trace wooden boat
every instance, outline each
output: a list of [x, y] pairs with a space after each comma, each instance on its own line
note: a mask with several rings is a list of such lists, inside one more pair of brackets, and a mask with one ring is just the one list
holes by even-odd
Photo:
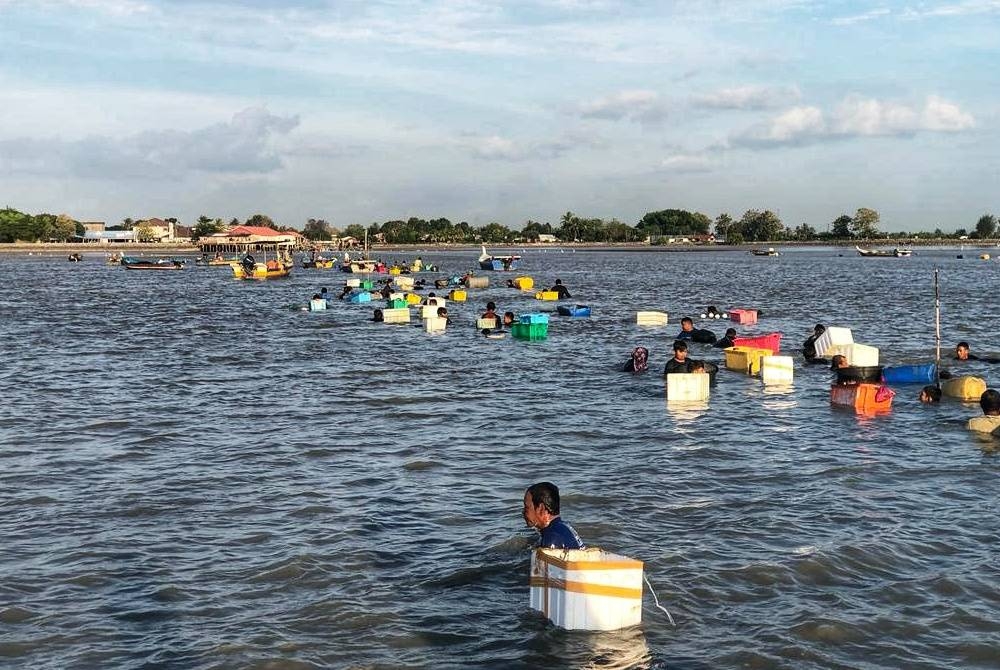
[[517, 269], [521, 256], [517, 255], [496, 256], [488, 254], [483, 244], [481, 254], [478, 259], [480, 268], [484, 270], [505, 271]]
[[316, 257], [318, 258], [304, 260], [302, 263], [302, 267], [306, 269], [332, 269], [335, 265], [337, 261], [335, 258], [330, 258]]
[[71, 262], [78, 262], [82, 261], [82, 255], [79, 253], [73, 253], [68, 256], [68, 261]]
[[342, 264], [341, 271], [357, 274], [370, 274], [376, 272], [377, 261], [369, 259], [357, 259], [359, 260], [346, 261]]
[[247, 257], [241, 262], [231, 262], [230, 265], [234, 273], [234, 277], [238, 279], [251, 279], [262, 280], [280, 278], [289, 276], [293, 267], [292, 263], [272, 259], [272, 260], [264, 262], [253, 262], [251, 257], [249, 263]]
[[752, 249], [750, 252], [751, 255], [756, 256], [773, 256], [775, 257], [780, 255], [780, 253], [772, 247], [765, 249]]
[[162, 258], [157, 258], [156, 260], [131, 257], [123, 257], [120, 264], [129, 270], [182, 270], [185, 266], [185, 261], [180, 259]]
[[857, 246], [855, 248], [860, 256], [865, 257], [910, 257], [913, 252], [909, 249], [896, 248], [891, 251], [886, 250], [864, 249]]

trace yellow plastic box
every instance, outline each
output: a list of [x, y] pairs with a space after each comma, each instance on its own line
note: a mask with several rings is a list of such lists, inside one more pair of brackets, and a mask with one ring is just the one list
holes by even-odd
[[762, 358], [773, 355], [770, 349], [765, 349], [749, 347], [731, 347], [724, 350], [726, 368], [732, 370], [751, 375], [756, 375], [761, 371]]

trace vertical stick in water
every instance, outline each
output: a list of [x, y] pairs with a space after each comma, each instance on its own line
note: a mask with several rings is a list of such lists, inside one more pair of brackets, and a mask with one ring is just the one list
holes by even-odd
[[935, 301], [935, 317], [936, 339], [936, 354], [935, 377], [935, 385], [940, 387], [941, 344], [940, 317], [940, 301], [939, 278], [939, 269], [935, 268], [934, 275]]

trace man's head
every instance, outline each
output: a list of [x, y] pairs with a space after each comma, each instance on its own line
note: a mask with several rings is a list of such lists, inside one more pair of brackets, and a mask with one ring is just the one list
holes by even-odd
[[491, 301], [487, 303], [486, 307], [487, 311], [494, 312], [496, 308], [495, 302]]
[[923, 387], [920, 393], [919, 400], [923, 403], [935, 403], [940, 402], [941, 396], [941, 389], [934, 385], [928, 385]]
[[513, 312], [508, 311], [504, 313], [503, 317], [503, 321], [505, 325], [509, 325], [513, 323], [515, 318]]
[[1000, 415], [1000, 392], [994, 389], [988, 389], [983, 392], [980, 398], [980, 405], [984, 414], [984, 415], [993, 416]]
[[704, 363], [701, 361], [692, 361], [690, 372], [695, 373], [704, 373], [706, 372]]
[[735, 328], [728, 328], [725, 333], [725, 337], [731, 339], [736, 337], [737, 336], [737, 332]]
[[681, 323], [682, 331], [686, 332], [690, 332], [693, 328], [693, 320], [689, 317], [685, 317], [681, 319]]
[[561, 279], [558, 279], [558, 277], [555, 281], [555, 285], [557, 285], [557, 286], [562, 284]]
[[848, 367], [848, 361], [846, 356], [839, 354], [832, 356], [831, 363], [831, 369], [835, 370], [840, 368], [844, 368]]
[[961, 341], [956, 346], [956, 358], [959, 360], [968, 360], [969, 356], [970, 347], [967, 342]]
[[676, 359], [681, 361], [685, 360], [688, 350], [687, 343], [681, 340], [674, 341], [673, 347], [674, 355]]
[[447, 318], [448, 314], [447, 309], [444, 307], [438, 307], [437, 310], [437, 315], [438, 317]]
[[824, 325], [822, 324], [816, 324], [814, 327], [814, 335], [818, 336], [824, 333], [826, 329]]
[[528, 487], [524, 496], [523, 516], [528, 526], [539, 529], [543, 529], [548, 526], [551, 521], [560, 514], [560, 503], [558, 487], [550, 482], [539, 482]]

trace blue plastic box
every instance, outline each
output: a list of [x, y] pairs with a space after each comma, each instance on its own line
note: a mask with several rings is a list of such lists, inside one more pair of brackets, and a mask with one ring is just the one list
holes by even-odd
[[519, 322], [526, 325], [537, 324], [549, 324], [549, 318], [547, 314], [537, 313], [529, 313], [519, 315]]

